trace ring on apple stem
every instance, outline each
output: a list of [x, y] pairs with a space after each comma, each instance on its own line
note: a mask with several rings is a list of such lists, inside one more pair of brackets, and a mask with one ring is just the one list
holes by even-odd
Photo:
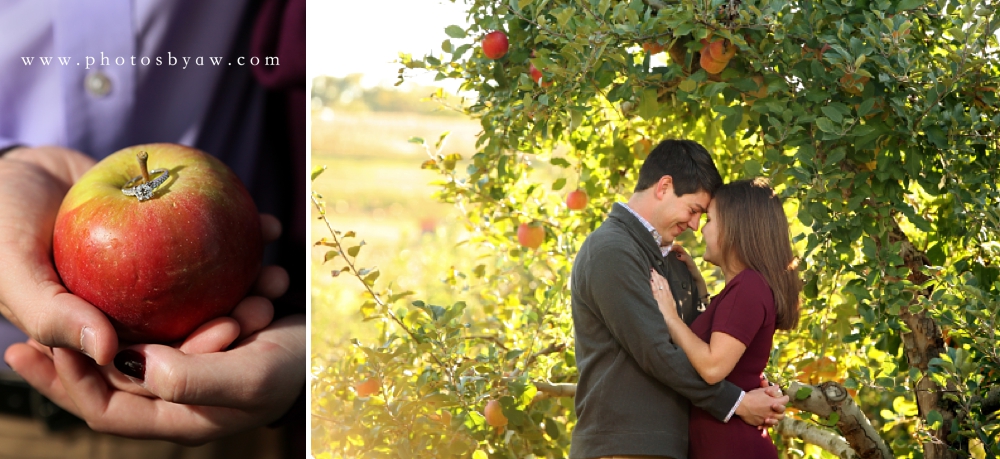
[[[134, 196], [141, 202], [152, 198], [153, 191], [158, 187], [170, 176], [166, 169], [157, 169], [149, 172], [147, 165], [148, 155], [145, 151], [140, 151], [137, 155], [137, 160], [140, 167], [141, 176], [135, 177], [123, 186], [122, 191], [125, 195]], [[157, 173], [161, 174], [151, 181], [151, 175]]]
[[157, 188], [170, 176], [166, 169], [157, 169], [149, 172], [150, 176], [159, 173], [159, 175], [147, 182], [136, 185], [135, 184], [144, 178], [142, 176], [136, 177], [125, 184], [122, 189], [123, 194], [130, 196], [134, 196], [140, 201], [151, 199], [154, 191]]

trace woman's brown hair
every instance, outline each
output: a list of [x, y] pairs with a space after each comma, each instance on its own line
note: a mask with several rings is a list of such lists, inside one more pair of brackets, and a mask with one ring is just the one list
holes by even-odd
[[747, 267], [761, 273], [771, 288], [774, 295], [776, 310], [776, 328], [786, 330], [794, 328], [798, 323], [800, 297], [802, 283], [797, 270], [798, 261], [793, 254], [789, 232], [789, 225], [780, 198], [769, 185], [766, 179], [758, 178], [731, 182], [720, 187], [714, 195], [714, 200], [720, 227], [719, 249], [722, 254], [728, 254]]

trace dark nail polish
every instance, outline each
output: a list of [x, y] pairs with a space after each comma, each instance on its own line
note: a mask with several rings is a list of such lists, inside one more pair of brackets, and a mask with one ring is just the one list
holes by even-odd
[[118, 353], [114, 359], [114, 365], [118, 371], [127, 376], [140, 380], [144, 380], [145, 366], [145, 356], [135, 350], [127, 349]]

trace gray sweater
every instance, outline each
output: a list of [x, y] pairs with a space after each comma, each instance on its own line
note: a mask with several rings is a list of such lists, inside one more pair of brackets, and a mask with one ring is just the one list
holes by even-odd
[[576, 359], [580, 376], [575, 401], [578, 422], [573, 432], [570, 458], [577, 459], [616, 455], [650, 455], [683, 459], [687, 457], [689, 401], [723, 421], [736, 404], [742, 390], [727, 381], [710, 386], [697, 374], [683, 351], [673, 343], [650, 288], [650, 268], [654, 268], [668, 280], [672, 292], [680, 304], [680, 314], [689, 325], [698, 313], [694, 280], [683, 262], [672, 256], [663, 257], [653, 237], [636, 217], [616, 203], [607, 220], [585, 240], [575, 260], [571, 278], [572, 310], [576, 341]]

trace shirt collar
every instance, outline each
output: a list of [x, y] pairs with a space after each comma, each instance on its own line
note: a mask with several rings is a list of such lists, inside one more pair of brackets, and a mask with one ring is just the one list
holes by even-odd
[[625, 208], [629, 212], [638, 219], [641, 224], [649, 231], [654, 238], [657, 244], [657, 247], [661, 245], [663, 240], [661, 235], [657, 232], [653, 225], [632, 209], [625, 203], [620, 202], [619, 204]]

